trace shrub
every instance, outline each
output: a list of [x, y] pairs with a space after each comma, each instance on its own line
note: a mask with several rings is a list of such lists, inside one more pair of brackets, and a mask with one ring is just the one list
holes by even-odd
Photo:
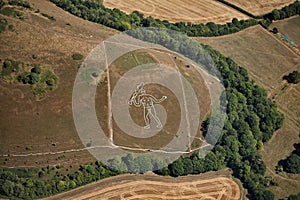
[[33, 68], [31, 70], [32, 73], [40, 74], [41, 72], [41, 67], [39, 66], [37, 66]]
[[49, 15], [45, 13], [41, 13], [42, 15], [43, 16], [49, 19], [49, 20], [56, 21], [56, 19], [52, 16]]
[[8, 23], [6, 19], [2, 18], [0, 18], [0, 33], [5, 31], [6, 27]]
[[79, 60], [83, 59], [83, 55], [82, 55], [78, 53], [74, 53], [72, 56], [72, 59], [75, 60]]

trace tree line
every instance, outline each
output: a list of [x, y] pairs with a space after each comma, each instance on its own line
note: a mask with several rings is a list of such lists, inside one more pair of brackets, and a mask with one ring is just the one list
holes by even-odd
[[[206, 24], [196, 24], [181, 22], [171, 23], [166, 20], [155, 19], [151, 16], [145, 17], [141, 12], [135, 11], [130, 14], [128, 14], [116, 8], [112, 9], [106, 8], [101, 1], [70, 0], [50, 0], [58, 6], [71, 13], [84, 19], [101, 24], [122, 31], [143, 27], [151, 27], [166, 28], [186, 33], [188, 36], [195, 37], [201, 36], [204, 37], [224, 35], [234, 33], [254, 25], [260, 24], [267, 28], [273, 19], [274, 20], [286, 18], [300, 13], [299, 10], [300, 5], [298, 1], [279, 10], [275, 9], [270, 13], [262, 16], [253, 17], [258, 19], [239, 20], [235, 18], [232, 21], [225, 24], [215, 24], [213, 21]], [[258, 18], [264, 18], [262, 20]]]
[[0, 168], [0, 197], [9, 197], [15, 199], [35, 199], [49, 196], [81, 186], [107, 177], [114, 176], [120, 174], [119, 172], [111, 169], [101, 163], [102, 162], [97, 161], [96, 162], [83, 165], [81, 165], [79, 169], [74, 172], [70, 173], [63, 173], [60, 166], [52, 167], [48, 166], [40, 170], [35, 168], [22, 168], [18, 169]]
[[267, 28], [272, 22], [272, 21], [276, 20], [280, 20], [291, 17], [292, 16], [299, 15], [300, 13], [300, 2], [297, 0], [295, 2], [289, 5], [284, 7], [281, 9], [275, 9], [271, 12], [263, 16], [263, 20], [260, 21], [260, 23], [263, 27]]

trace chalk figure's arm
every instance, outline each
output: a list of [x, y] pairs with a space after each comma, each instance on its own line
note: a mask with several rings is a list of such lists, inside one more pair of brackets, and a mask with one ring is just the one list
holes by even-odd
[[162, 98], [158, 99], [155, 97], [151, 95], [150, 96], [153, 101], [154, 102], [158, 104], [160, 103], [166, 99], [167, 99], [167, 96], [163, 96]]

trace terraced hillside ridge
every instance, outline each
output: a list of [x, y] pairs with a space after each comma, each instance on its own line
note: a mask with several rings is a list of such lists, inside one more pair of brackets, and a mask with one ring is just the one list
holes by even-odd
[[270, 12], [275, 9], [279, 9], [294, 2], [294, 0], [263, 0], [265, 1], [259, 0], [252, 0], [248, 1], [242, 0], [225, 0], [228, 2], [235, 5], [236, 6], [241, 8], [254, 15], [255, 16], [259, 16]]
[[174, 0], [170, 1], [166, 0], [151, 0], [141, 1], [129, 0], [125, 1], [117, 0], [104, 0], [103, 2], [106, 7], [111, 8], [117, 8], [127, 13], [131, 13], [136, 10], [142, 13], [146, 16], [151, 16], [154, 18], [158, 18], [162, 20], [167, 20], [171, 22], [190, 22], [195, 24], [212, 22], [219, 23], [223, 23], [230, 22], [233, 18], [244, 19], [248, 19], [249, 17], [221, 3], [216, 1], [204, 0], [199, 1], [195, 0]]
[[60, 199], [64, 199], [68, 200], [75, 199], [81, 200], [86, 199], [122, 199], [126, 200], [135, 199], [153, 199], [158, 200], [169, 199], [188, 200], [211, 199], [215, 199], [226, 200], [224, 199], [236, 200], [240, 199], [241, 193], [238, 184], [231, 179], [226, 177], [217, 176], [211, 177], [206, 177], [202, 175], [183, 177], [176, 178], [164, 177], [160, 177], [152, 175], [119, 175], [121, 176], [111, 178], [82, 187], [69, 192], [63, 193], [46, 199], [44, 200]]

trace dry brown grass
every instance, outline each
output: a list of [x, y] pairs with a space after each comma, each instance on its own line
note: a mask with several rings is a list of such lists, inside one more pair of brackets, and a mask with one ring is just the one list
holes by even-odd
[[240, 199], [241, 192], [238, 185], [230, 178], [215, 175], [219, 172], [213, 172], [200, 175], [174, 178], [168, 177], [161, 177], [154, 175], [123, 175], [116, 177], [106, 179], [71, 191], [48, 198], [48, 200], [55, 199], [129, 199], [160, 199], [158, 200], [167, 199], [189, 199], [187, 200], [196, 199]]
[[256, 16], [262, 15], [270, 12], [275, 9], [279, 9], [294, 2], [294, 0], [263, 0], [265, 1], [259, 0], [252, 0], [248, 1], [242, 0], [226, 0], [229, 2], [243, 9]]
[[295, 16], [290, 18], [274, 22], [270, 27], [271, 30], [273, 27], [277, 27], [280, 33], [283, 33], [286, 37], [292, 41], [297, 45], [298, 49], [300, 49], [300, 39], [299, 35], [300, 29], [299, 23], [300, 25], [300, 18], [299, 16]]
[[195, 0], [174, 0], [170, 1], [164, 0], [151, 0], [141, 1], [129, 0], [125, 1], [119, 0], [104, 0], [104, 5], [109, 8], [117, 8], [127, 13], [131, 13], [136, 10], [142, 13], [146, 16], [151, 16], [163, 20], [167, 20], [171, 22], [177, 22], [184, 21], [182, 22], [203, 23], [212, 22], [219, 23], [223, 23], [230, 22], [233, 18], [244, 19], [248, 19], [249, 17], [223, 4], [216, 1], [204, 0], [199, 1]]
[[232, 58], [239, 64], [247, 69], [250, 76], [253, 79], [260, 85], [264, 87], [269, 92], [274, 91], [281, 83], [283, 75], [285, 75], [294, 70], [300, 67], [300, 57], [296, 54], [284, 44], [275, 36], [264, 29], [260, 26], [255, 26], [231, 35], [218, 37], [206, 38], [197, 38], [198, 41], [211, 46], [225, 55]]
[[[59, 81], [58, 88], [53, 91], [48, 93], [47, 97], [41, 101], [36, 101], [29, 86], [14, 84], [9, 84], [0, 79], [0, 96], [1, 102], [0, 117], [0, 154], [24, 154], [42, 152], [52, 152], [63, 151], [69, 149], [78, 149], [83, 147], [75, 129], [72, 113], [72, 90], [78, 66], [81, 61], [74, 61], [71, 56], [75, 51], [85, 56], [98, 44], [106, 38], [116, 33], [114, 30], [78, 18], [58, 8], [48, 1], [44, 0], [29, 0], [35, 10], [40, 9], [40, 14], [33, 11], [24, 10], [25, 19], [21, 20], [14, 18], [2, 16], [8, 20], [9, 24], [14, 25], [14, 32], [8, 31], [1, 33], [0, 42], [0, 57], [2, 61], [7, 58], [22, 61], [26, 63], [36, 63], [52, 68], [58, 77]], [[65, 158], [57, 159], [61, 154], [45, 156], [9, 157], [5, 165], [3, 163], [7, 157], [0, 157], [0, 166], [43, 166], [57, 164], [67, 165], [87, 162], [93, 159], [87, 152], [83, 151], [80, 157], [74, 153], [65, 153]], [[55, 17], [56, 21], [52, 21], [42, 16], [41, 13], [46, 13]], [[32, 58], [33, 54], [37, 56], [36, 60]], [[29, 147], [27, 151], [25, 147]]]

